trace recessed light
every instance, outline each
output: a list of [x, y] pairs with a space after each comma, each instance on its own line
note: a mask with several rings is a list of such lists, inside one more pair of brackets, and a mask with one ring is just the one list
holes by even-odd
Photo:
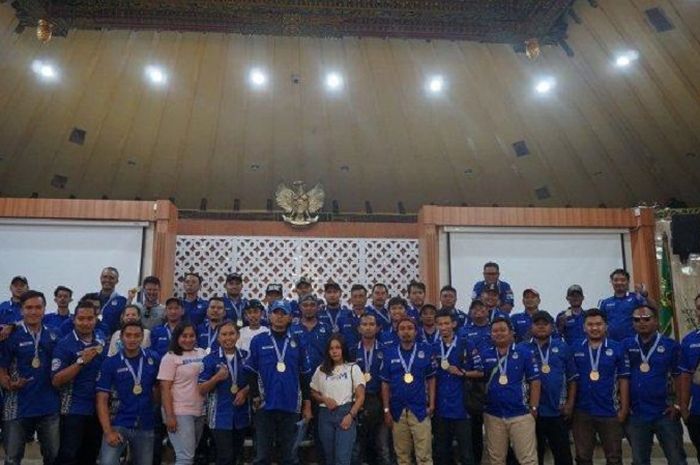
[[638, 52], [630, 50], [622, 53], [618, 54], [615, 59], [615, 66], [619, 68], [624, 68], [630, 66], [633, 62], [637, 60], [639, 56]]
[[551, 77], [547, 77], [542, 79], [536, 83], [535, 88], [536, 92], [540, 94], [546, 94], [550, 92], [556, 85], [555, 79]]
[[428, 92], [435, 94], [442, 92], [444, 88], [444, 80], [442, 76], [434, 76], [429, 79], [427, 86]]
[[262, 70], [255, 68], [250, 71], [249, 78], [250, 83], [255, 87], [259, 88], [265, 86], [268, 79], [266, 74]]
[[145, 72], [146, 76], [153, 84], [158, 85], [164, 85], [167, 81], [168, 77], [164, 70], [158, 66], [154, 66], [150, 65], [145, 68]]
[[343, 85], [343, 79], [341, 75], [335, 72], [330, 72], [332, 73], [327, 74], [325, 82], [328, 89], [331, 90], [339, 90]]
[[34, 60], [31, 67], [33, 72], [37, 75], [44, 80], [49, 81], [55, 80], [58, 76], [58, 72], [55, 66], [49, 63], [45, 62], [41, 60]]

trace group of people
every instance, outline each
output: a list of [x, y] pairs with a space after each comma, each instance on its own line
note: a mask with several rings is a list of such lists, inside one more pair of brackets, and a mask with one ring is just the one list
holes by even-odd
[[[501, 279], [497, 263], [484, 264], [484, 280], [476, 283], [467, 310], [458, 309], [456, 289], [448, 285], [440, 290], [438, 306], [426, 302], [426, 286], [412, 281], [402, 296], [391, 297], [385, 284], [351, 286], [347, 306], [342, 303], [343, 288], [331, 279], [323, 285], [323, 298], [314, 294], [312, 282], [302, 276], [295, 285], [295, 300], [285, 300], [281, 284], [268, 284], [263, 300], [245, 298], [243, 275], [227, 274], [223, 295], [204, 299], [199, 295], [203, 279], [194, 271], [183, 276], [184, 295], [160, 302], [160, 280], [151, 276], [125, 296], [118, 294], [119, 272], [108, 266], [100, 274], [101, 290], [81, 297], [71, 312], [72, 290], [63, 284], [54, 291], [55, 312], [47, 313], [47, 300], [22, 275], [11, 279], [11, 299], [0, 305], [0, 385], [3, 390], [3, 429], [6, 464], [21, 464], [27, 437], [36, 433], [45, 464], [118, 464], [126, 451], [134, 465], [159, 464], [166, 437], [174, 450], [176, 464], [194, 464], [198, 455], [213, 452], [218, 465], [234, 465], [240, 460], [246, 435], [253, 435], [254, 464], [299, 463], [299, 445], [307, 428], [315, 444], [316, 462], [331, 465], [438, 463], [542, 464], [548, 448], [556, 465], [573, 464], [568, 434], [572, 433], [577, 465], [592, 464], [594, 448], [599, 439], [609, 465], [622, 463], [622, 438], [629, 440], [635, 465], [650, 464], [652, 438], [656, 436], [670, 465], [685, 465], [681, 420], [685, 419], [694, 445], [700, 446], [700, 331], [689, 334], [680, 344], [658, 332], [658, 308], [642, 284], [631, 290], [629, 273], [619, 268], [610, 274], [613, 295], [584, 311], [584, 289], [574, 283], [564, 292], [569, 307], [555, 317], [539, 308], [540, 294], [534, 287], [523, 290], [520, 312], [510, 285]], [[695, 301], [700, 319], [700, 296]]]

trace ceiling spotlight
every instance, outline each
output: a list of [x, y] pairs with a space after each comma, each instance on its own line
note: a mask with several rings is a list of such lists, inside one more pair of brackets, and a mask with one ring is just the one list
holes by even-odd
[[52, 65], [48, 63], [44, 62], [40, 60], [34, 60], [31, 67], [33, 72], [43, 79], [46, 80], [53, 80], [57, 78], [58, 74], [57, 69]]
[[259, 69], [252, 69], [249, 75], [249, 79], [252, 85], [256, 87], [263, 87], [267, 82], [267, 78], [266, 74]]
[[429, 92], [434, 93], [434, 94], [442, 92], [442, 91], [444, 87], [444, 80], [442, 76], [434, 76], [429, 80], [427, 88], [428, 88]]
[[165, 72], [159, 67], [155, 66], [147, 66], [145, 70], [147, 78], [154, 84], [159, 85], [165, 84], [167, 81], [167, 76]]
[[535, 89], [539, 94], [547, 94], [556, 86], [556, 82], [553, 78], [549, 77], [541, 80], [536, 84]]
[[326, 86], [331, 90], [337, 90], [341, 88], [343, 84], [343, 78], [337, 73], [333, 72], [326, 75]]
[[620, 54], [615, 58], [615, 66], [619, 68], [624, 68], [629, 66], [633, 62], [637, 60], [639, 56], [636, 51], [627, 51]]

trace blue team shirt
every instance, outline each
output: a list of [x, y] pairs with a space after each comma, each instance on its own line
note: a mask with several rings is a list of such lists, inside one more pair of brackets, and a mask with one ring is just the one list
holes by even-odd
[[680, 371], [691, 375], [692, 379], [691, 386], [690, 413], [694, 415], [700, 415], [700, 372], [699, 368], [700, 362], [700, 330], [689, 333], [685, 336], [681, 343], [681, 353], [679, 365]]
[[205, 320], [208, 307], [208, 301], [198, 296], [195, 300], [191, 301], [186, 300], [185, 298], [181, 299], [181, 303], [184, 311], [184, 319], [190, 322], [196, 326], [200, 325]]
[[[102, 365], [97, 381], [96, 391], [112, 394], [114, 415], [111, 421], [112, 425], [131, 429], [150, 430], [154, 429], [154, 416], [153, 389], [156, 385], [159, 365], [159, 359], [156, 353], [148, 349], [141, 349], [136, 357], [132, 358], [123, 357], [121, 352], [105, 359]], [[125, 364], [129, 363], [134, 373], [138, 374], [139, 362], [142, 358], [144, 361], [141, 382], [143, 392], [138, 395], [133, 394], [134, 380]]]
[[60, 332], [60, 329], [63, 323], [71, 318], [70, 314], [62, 315], [55, 313], [51, 313], [44, 316], [43, 323], [44, 325], [55, 330], [55, 331]]
[[[504, 281], [499, 280], [496, 282], [499, 292], [499, 298], [501, 303], [505, 304], [514, 305], [514, 295], [512, 290], [510, 284]], [[473, 287], [472, 296], [472, 300], [480, 299], [486, 284], [485, 280], [482, 280], [475, 283]]]
[[317, 321], [316, 325], [310, 330], [300, 322], [291, 326], [290, 331], [294, 338], [298, 340], [305, 349], [306, 355], [305, 366], [303, 371], [310, 376], [323, 361], [325, 351], [328, 340], [332, 334], [331, 328], [323, 322]]
[[544, 417], [559, 417], [561, 413], [560, 409], [566, 401], [568, 383], [577, 380], [579, 376], [574, 363], [571, 348], [561, 339], [552, 338], [538, 349], [537, 344], [533, 339], [529, 344], [533, 353], [537, 358], [540, 367], [545, 364], [543, 358], [548, 358], [550, 373], [545, 373], [540, 369], [541, 392], [538, 410], [538, 415]]
[[482, 346], [481, 351], [481, 358], [485, 375], [487, 379], [486, 389], [487, 397], [485, 409], [485, 413], [502, 418], [510, 418], [524, 415], [529, 413], [529, 408], [527, 402], [527, 382], [539, 379], [540, 375], [540, 369], [539, 364], [530, 347], [526, 343], [514, 344], [508, 347], [506, 370], [507, 384], [503, 385], [499, 383], [500, 373], [498, 367], [499, 354], [497, 348], [491, 344]]
[[227, 295], [223, 297], [226, 314], [226, 319], [236, 322], [240, 326], [248, 326], [248, 321], [245, 315], [245, 309], [248, 305], [248, 300], [242, 297], [240, 297], [235, 301]]
[[632, 322], [632, 315], [634, 310], [640, 306], [646, 304], [646, 299], [639, 294], [627, 292], [623, 297], [612, 296], [602, 300], [599, 303], [599, 309], [605, 313], [607, 318], [608, 334], [608, 338], [618, 342], [635, 335]]
[[100, 293], [100, 300], [102, 320], [106, 325], [109, 331], [108, 336], [120, 329], [120, 317], [127, 303], [127, 299], [125, 297], [118, 295], [116, 292], [109, 296], [106, 296]]
[[[673, 403], [669, 398], [668, 382], [670, 377], [674, 377], [680, 374], [679, 366], [681, 349], [677, 342], [665, 336], [661, 336], [658, 346], [649, 356], [650, 371], [646, 373], [641, 372], [640, 367], [642, 363], [640, 349], [635, 338], [625, 339], [622, 344], [628, 358], [630, 366], [630, 402], [631, 408], [630, 413], [631, 417], [640, 418], [649, 421], [653, 421], [662, 417], [666, 408]], [[647, 355], [655, 341], [655, 336], [648, 343], [644, 343], [640, 340], [641, 347]]]
[[[172, 332], [168, 323], [164, 323], [153, 328], [150, 335], [150, 349], [155, 351], [161, 358], [168, 352], [169, 345], [171, 340]], [[198, 345], [199, 343], [199, 336], [198, 338]], [[204, 339], [206, 341], [206, 335]]]
[[[231, 371], [226, 380], [219, 382], [207, 396], [207, 413], [208, 425], [209, 429], [232, 430], [240, 430], [251, 425], [251, 409], [249, 401], [240, 406], [234, 406], [235, 395], [230, 391], [233, 384], [233, 376]], [[227, 358], [220, 347], [216, 352], [211, 353], [204, 358], [202, 371], [199, 376], [199, 384], [210, 380], [218, 371], [221, 366], [227, 366]], [[234, 356], [235, 362], [236, 384], [241, 391], [246, 385], [245, 359], [247, 358], [247, 352], [237, 349]], [[233, 359], [230, 367], [234, 367]]]
[[211, 352], [217, 351], [219, 347], [218, 338], [218, 329], [215, 327], [211, 327], [209, 322], [210, 321], [206, 320], [198, 326], [196, 331], [197, 337], [197, 345], [201, 348], [207, 350], [207, 349]]
[[[369, 372], [371, 376], [369, 382], [366, 382], [365, 389], [368, 394], [379, 394], [381, 387], [381, 369], [384, 358], [384, 354], [380, 343], [375, 340], [374, 347], [370, 357], [370, 351], [365, 351], [361, 341], [350, 347], [350, 358], [355, 361], [363, 373]], [[364, 362], [366, 357], [367, 363]]]
[[473, 321], [469, 321], [466, 325], [458, 329], [458, 337], [472, 342], [477, 348], [481, 348], [481, 346], [490, 344], [491, 338], [491, 328], [490, 324], [480, 325], [476, 325]]
[[359, 333], [359, 328], [361, 320], [361, 316], [358, 316], [352, 309], [350, 312], [344, 315], [339, 318], [340, 332], [349, 348], [354, 346], [360, 341], [361, 337]]
[[368, 305], [366, 308], [366, 312], [376, 315], [377, 324], [380, 326], [381, 330], [389, 329], [392, 325], [391, 320], [388, 309], [386, 307], [376, 308], [372, 305]]
[[[601, 351], [598, 369], [600, 376], [599, 381], [591, 381], [590, 376], [592, 369], [588, 349], [588, 341], [584, 340], [578, 343], [572, 348], [575, 366], [579, 376], [576, 399], [576, 409], [581, 410], [592, 416], [607, 417], [616, 417], [618, 406], [616, 396], [617, 379], [629, 377], [629, 362], [621, 343], [606, 338], [599, 348]], [[597, 352], [593, 350], [594, 360]]]
[[406, 312], [407, 316], [408, 316], [413, 319], [420, 325], [422, 324], [420, 318], [420, 308], [414, 306], [410, 303], [409, 302]]
[[457, 323], [457, 327], [461, 327], [465, 325], [469, 319], [467, 314], [461, 310], [456, 308], [451, 308], [443, 307], [438, 311], [449, 311], [450, 313], [455, 319]]
[[570, 309], [568, 309], [559, 313], [556, 318], [557, 329], [565, 341], [572, 346], [586, 338], [586, 335], [584, 331], [584, 319], [585, 311], [582, 309], [577, 315]]
[[394, 421], [398, 421], [402, 412], [407, 409], [413, 413], [419, 421], [423, 421], [427, 415], [427, 405], [428, 401], [426, 381], [435, 376], [436, 367], [432, 349], [429, 345], [422, 342], [417, 342], [413, 344], [416, 349], [416, 355], [410, 369], [414, 379], [411, 383], [406, 383], [403, 378], [405, 371], [399, 357], [399, 353], [408, 367], [413, 349], [406, 351], [402, 349], [400, 345], [384, 350], [384, 361], [381, 371], [381, 380], [389, 385], [391, 394], [390, 401], [390, 411]]
[[[72, 314], [68, 319], [64, 320], [58, 330], [58, 333], [61, 338], [66, 336], [71, 333], [74, 329], [74, 317]], [[105, 340], [109, 339], [111, 333], [107, 324], [103, 320], [98, 320], [96, 326], [95, 331], [99, 337]]]
[[481, 372], [483, 368], [479, 353], [475, 345], [471, 342], [460, 339], [455, 335], [453, 338], [454, 348], [450, 351], [448, 346], [440, 339], [432, 345], [436, 366], [436, 413], [439, 417], [460, 420], [469, 418], [464, 401], [465, 377], [452, 374], [441, 367], [443, 350], [450, 365], [468, 371], [476, 370]]
[[52, 377], [69, 366], [73, 365], [82, 354], [85, 349], [97, 346], [103, 347], [102, 352], [98, 353], [92, 361], [84, 365], [74, 379], [60, 388], [60, 413], [64, 415], [94, 415], [96, 410], [95, 397], [96, 381], [103, 361], [107, 351], [105, 340], [98, 335], [93, 334], [91, 343], [86, 343], [80, 339], [75, 332], [71, 333], [59, 340], [54, 351], [51, 367]]
[[21, 305], [19, 301], [8, 300], [4, 302], [0, 303], [0, 325], [14, 324], [17, 322], [22, 320]]
[[433, 333], [430, 334], [425, 331], [424, 327], [420, 327], [418, 331], [418, 339], [431, 345], [435, 343], [440, 340], [439, 330], [435, 326]]
[[21, 321], [3, 345], [0, 366], [6, 369], [11, 377], [24, 378], [28, 381], [23, 388], [17, 391], [6, 392], [4, 407], [4, 420], [11, 420], [55, 414], [59, 412], [59, 397], [58, 393], [51, 384], [51, 364], [54, 350], [58, 340], [57, 333], [43, 325], [39, 339], [38, 356], [40, 360], [40, 365], [37, 369], [32, 366], [32, 361], [35, 355], [34, 339]]
[[378, 336], [379, 341], [382, 349], [389, 349], [398, 345], [400, 341], [397, 333], [392, 326], [389, 329], [381, 331]]
[[[250, 347], [250, 354], [246, 361], [246, 369], [258, 375], [258, 385], [262, 402], [262, 408], [268, 411], [275, 410], [292, 413], [299, 413], [301, 408], [302, 396], [300, 384], [300, 377], [306, 368], [305, 359], [305, 348], [300, 341], [288, 333], [282, 336], [271, 333], [262, 333], [253, 337]], [[279, 372], [276, 368], [278, 361], [274, 344], [276, 343], [279, 351], [282, 355], [285, 338], [289, 341], [283, 360], [285, 364], [285, 372]]]
[[342, 329], [341, 325], [347, 320], [351, 312], [347, 307], [340, 307], [332, 308], [325, 306], [319, 310], [317, 317], [320, 321], [324, 322], [331, 329], [333, 333], [341, 333]]

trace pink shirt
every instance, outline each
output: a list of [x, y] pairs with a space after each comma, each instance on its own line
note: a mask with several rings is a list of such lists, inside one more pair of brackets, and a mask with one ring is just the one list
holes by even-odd
[[198, 377], [203, 366], [202, 361], [206, 354], [204, 349], [196, 348], [195, 350], [184, 352], [182, 356], [169, 352], [161, 360], [158, 376], [158, 380], [164, 380], [173, 382], [171, 390], [173, 399], [173, 407], [175, 415], [188, 415], [201, 416], [204, 412], [204, 398], [200, 394], [198, 390]]

